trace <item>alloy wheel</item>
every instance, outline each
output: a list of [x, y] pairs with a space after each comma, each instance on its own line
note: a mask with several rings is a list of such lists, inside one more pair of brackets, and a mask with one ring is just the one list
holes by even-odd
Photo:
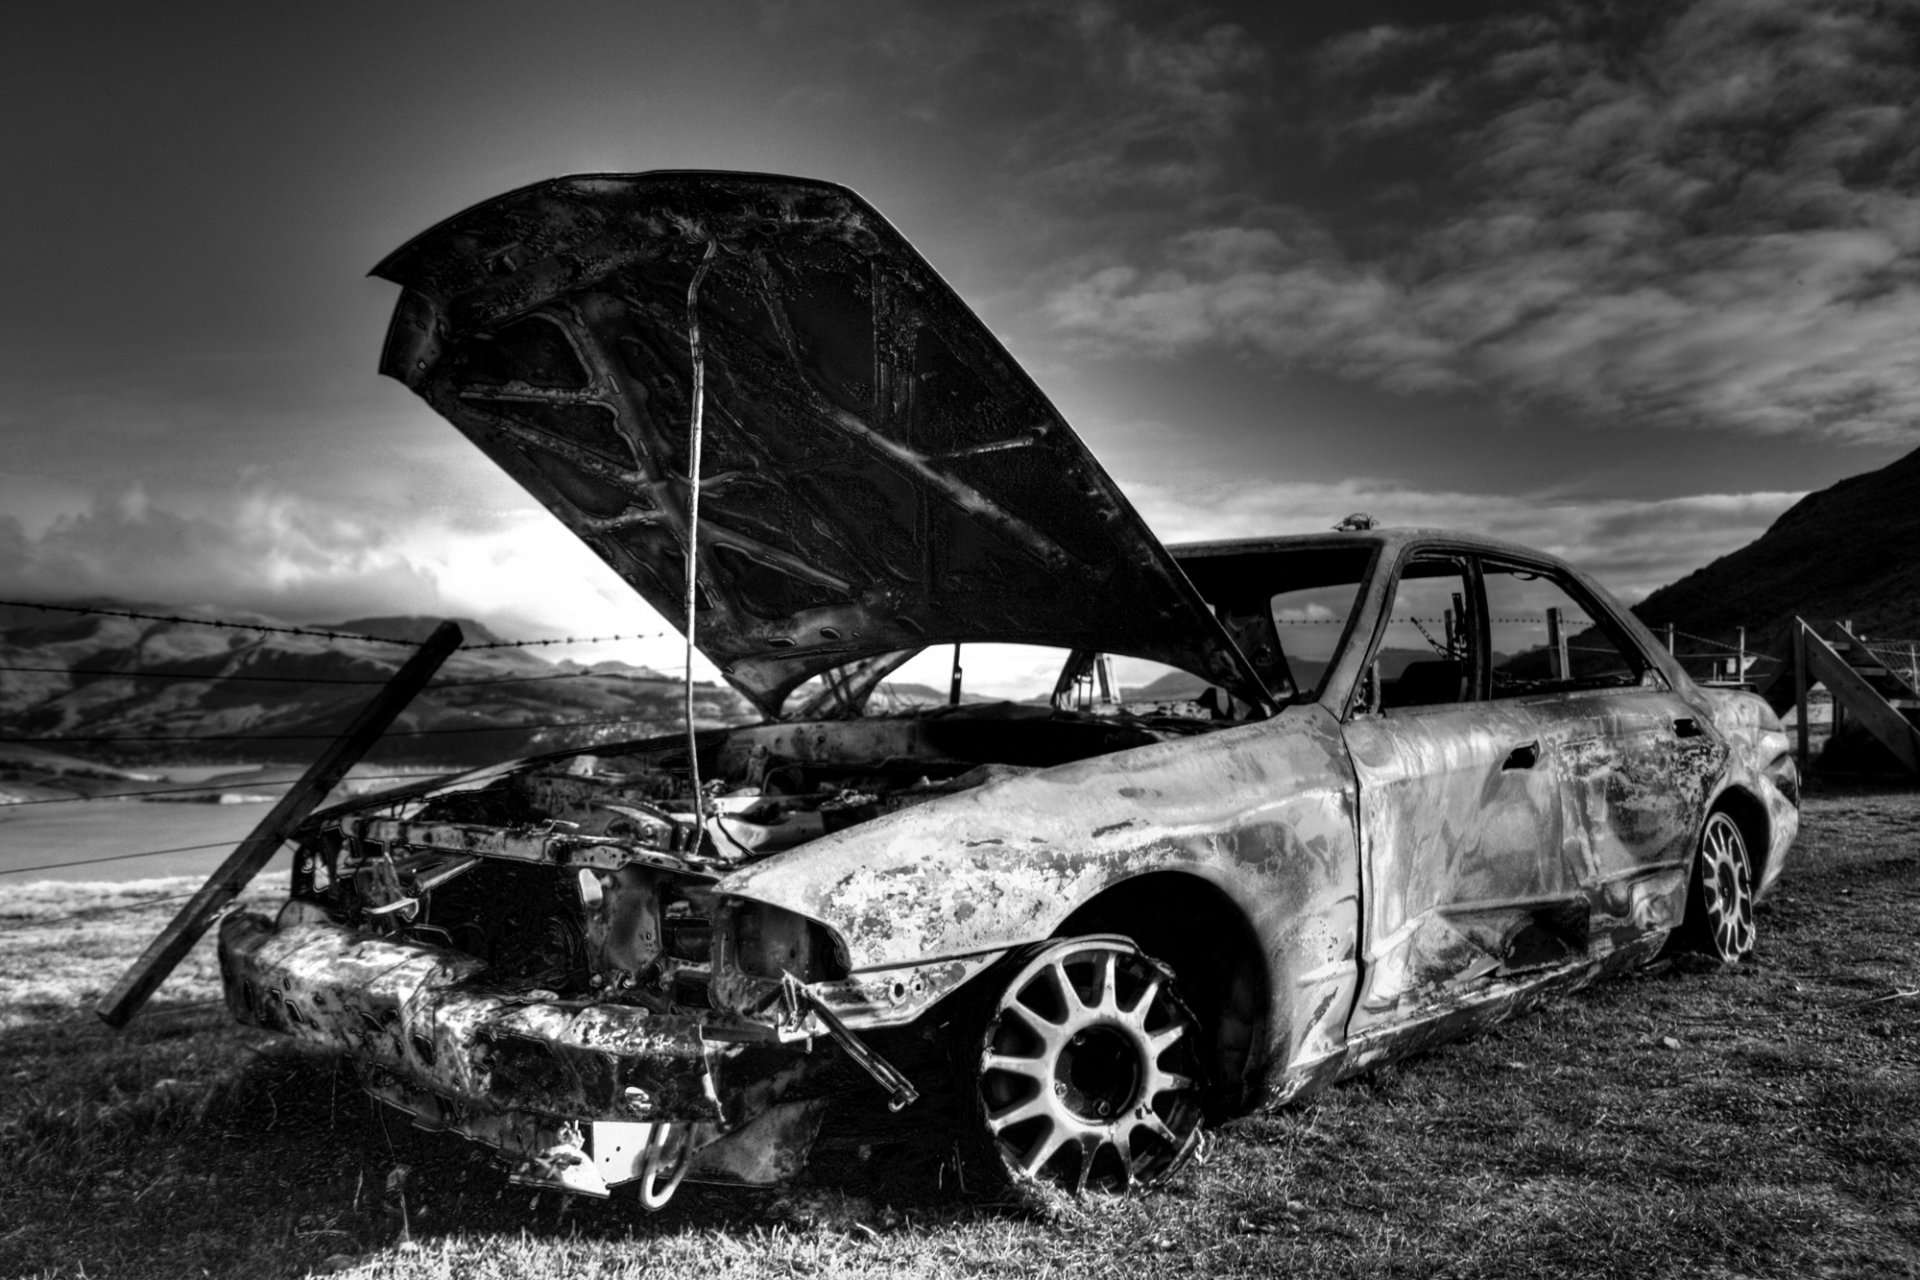
[[1717, 811], [1709, 817], [1701, 838], [1697, 874], [1703, 940], [1706, 950], [1724, 963], [1737, 963], [1752, 952], [1755, 941], [1751, 865], [1744, 839], [1736, 822], [1725, 811]]
[[1174, 989], [1172, 973], [1121, 937], [1096, 937], [1054, 942], [1032, 958], [1003, 989], [987, 1020], [978, 1066], [978, 1096], [987, 1133], [1004, 1171], [1015, 1180], [1041, 1180], [1080, 1194], [1089, 1188], [1115, 1192], [1163, 1179], [1191, 1156], [1202, 1120], [1198, 1025]]

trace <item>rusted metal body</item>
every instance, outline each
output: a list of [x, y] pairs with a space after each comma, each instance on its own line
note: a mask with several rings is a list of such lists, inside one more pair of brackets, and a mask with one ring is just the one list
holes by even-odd
[[[1007, 955], [1056, 935], [1138, 883], [1205, 885], [1213, 916], [1194, 930], [1242, 929], [1254, 942], [1255, 1042], [1215, 1067], [1240, 1079], [1235, 1105], [1275, 1105], [1343, 1074], [1469, 1028], [1657, 953], [1684, 918], [1695, 839], [1708, 812], [1731, 806], [1752, 845], [1756, 895], [1772, 886], [1798, 822], [1787, 737], [1754, 696], [1695, 688], [1647, 639], [1633, 685], [1383, 711], [1355, 704], [1365, 664], [1336, 660], [1316, 697], [1262, 719], [1197, 725], [990, 704], [867, 720], [775, 722], [709, 737], [710, 776], [790, 815], [769, 821], [744, 807], [734, 829], [792, 827], [794, 812], [816, 815], [797, 844], [742, 854], [699, 828], [684, 800], [667, 797], [677, 739], [550, 757], [335, 812], [316, 827], [292, 918], [231, 917], [221, 947], [235, 1016], [351, 1053], [387, 1101], [537, 1165], [569, 1121], [600, 1144], [594, 1125], [673, 1122], [694, 1126], [691, 1179], [790, 1176], [834, 1100], [880, 1089], [828, 1035], [828, 1019], [859, 1037], [928, 1026]], [[462, 905], [435, 898], [507, 867], [545, 879], [576, 920], [571, 957], [540, 972], [460, 933]], [[1388, 577], [1413, 545], [1526, 552], [1462, 535], [1387, 531], [1350, 535], [1380, 548], [1374, 572]], [[1366, 582], [1349, 642], [1365, 647], [1387, 595]], [[546, 932], [531, 953], [560, 955], [565, 932], [539, 913], [494, 927]], [[668, 949], [676, 892], [708, 914]], [[359, 926], [337, 919], [353, 893], [372, 893]], [[381, 894], [425, 909], [382, 911]], [[1284, 560], [1289, 543], [1248, 544]], [[772, 908], [780, 927], [743, 922]], [[805, 782], [785, 796], [770, 780]]]
[[[968, 1090], [1008, 1171], [1085, 1187], [1163, 1176], [1185, 1158], [1200, 1120], [1272, 1104], [1658, 953], [1701, 914], [1697, 846], [1713, 813], [1723, 887], [1707, 909], [1744, 911], [1775, 881], [1797, 826], [1797, 776], [1777, 719], [1752, 695], [1700, 689], [1602, 588], [1547, 556], [1474, 535], [1354, 526], [1336, 534], [1163, 549], [1024, 375], [890, 227], [837, 187], [736, 175], [647, 175], [544, 184], [461, 215], [381, 267], [406, 285], [386, 363], [494, 455], [670, 617], [683, 584], [675, 497], [689, 483], [668, 429], [689, 375], [675, 337], [695, 261], [720, 242], [702, 313], [716, 469], [699, 479], [724, 528], [702, 544], [705, 648], [768, 718], [752, 727], [665, 738], [512, 763], [349, 803], [307, 823], [282, 917], [233, 916], [222, 927], [222, 963], [235, 1016], [352, 1054], [377, 1097], [505, 1152], [526, 1181], [591, 1192], [637, 1178], [650, 1205], [684, 1177], [769, 1183], [792, 1175], [834, 1115], [923, 1094]], [[1052, 704], [967, 704], [870, 715], [875, 685], [920, 649], [983, 640], [1054, 643], [1067, 652]], [[1587, 617], [1525, 653], [1495, 649], [1483, 580], [1554, 584]], [[1077, 710], [1063, 696], [1108, 653], [1171, 663], [1209, 687], [1204, 699], [1151, 704], [1124, 692]], [[1443, 620], [1398, 617], [1394, 601], [1439, 566], [1459, 581]], [[1072, 1036], [1032, 1030], [1050, 983]], [[1573, 655], [1599, 636], [1617, 665], [1595, 677]], [[1018, 1095], [1052, 1077], [1059, 1106]], [[1126, 1066], [1100, 1072], [1085, 1037]], [[1432, 652], [1395, 648], [1409, 624]]]

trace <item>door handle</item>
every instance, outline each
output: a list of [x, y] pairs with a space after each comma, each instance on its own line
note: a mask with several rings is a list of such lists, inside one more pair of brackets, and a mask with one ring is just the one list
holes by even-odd
[[1691, 717], [1679, 717], [1672, 722], [1676, 737], [1683, 739], [1701, 736], [1704, 731], [1696, 719]]
[[1538, 762], [1538, 741], [1533, 741], [1514, 747], [1502, 765], [1502, 770], [1530, 769]]

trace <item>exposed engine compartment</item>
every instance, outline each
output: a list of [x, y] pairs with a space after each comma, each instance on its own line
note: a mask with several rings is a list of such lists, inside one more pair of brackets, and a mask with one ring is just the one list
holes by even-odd
[[1002, 702], [941, 708], [882, 719], [783, 722], [705, 733], [698, 738], [704, 805], [695, 805], [685, 738], [663, 738], [538, 758], [357, 802], [315, 815], [295, 864], [294, 898], [354, 927], [484, 960], [491, 983], [546, 998], [613, 1001], [668, 1014], [707, 1008], [718, 931], [725, 933], [734, 970], [770, 982], [790, 973], [805, 983], [846, 976], [848, 960], [838, 939], [813, 921], [759, 904], [717, 902], [714, 886], [726, 872], [886, 814], [1032, 770], [1192, 733], [1204, 726], [1194, 720], [1094, 715]]

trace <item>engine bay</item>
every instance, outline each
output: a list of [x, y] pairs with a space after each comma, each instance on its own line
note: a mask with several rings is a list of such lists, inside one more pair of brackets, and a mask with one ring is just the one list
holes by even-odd
[[791, 913], [739, 903], [723, 923], [713, 886], [731, 870], [893, 812], [1030, 771], [1192, 733], [1196, 722], [1091, 715], [1023, 704], [971, 704], [882, 718], [771, 723], [698, 735], [700, 803], [696, 805], [686, 739], [676, 737], [556, 754], [347, 804], [317, 815], [308, 825], [295, 866], [293, 901], [374, 934], [464, 953], [486, 962], [489, 982], [536, 998], [612, 1001], [670, 1013], [706, 1008], [719, 923], [733, 945], [732, 965], [743, 973], [771, 980], [790, 973], [804, 981], [844, 976], [847, 962], [826, 930]]

